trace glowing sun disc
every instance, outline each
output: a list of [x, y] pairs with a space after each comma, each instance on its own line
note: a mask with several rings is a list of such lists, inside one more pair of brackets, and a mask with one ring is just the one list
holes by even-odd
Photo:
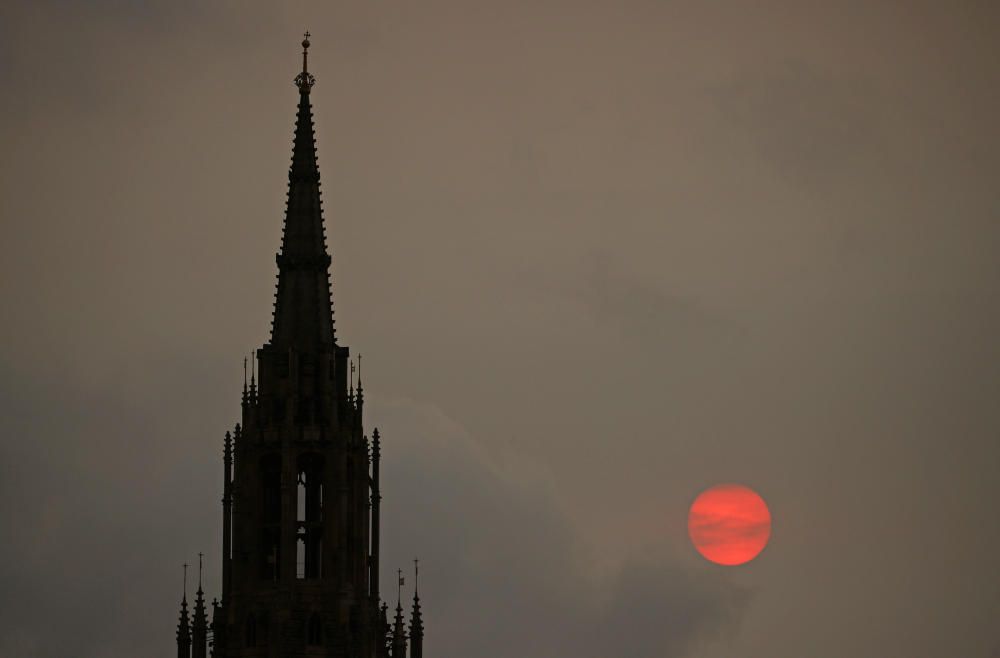
[[719, 484], [704, 491], [694, 500], [689, 511], [688, 522], [689, 535], [694, 546], [705, 559], [720, 565], [733, 566], [746, 563], [757, 557], [767, 544], [771, 533], [771, 515], [763, 498], [749, 487], [737, 484]]

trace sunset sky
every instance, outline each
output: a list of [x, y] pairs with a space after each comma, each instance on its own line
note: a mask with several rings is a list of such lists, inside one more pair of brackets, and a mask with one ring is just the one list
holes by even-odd
[[[367, 426], [383, 433], [383, 583], [419, 556], [429, 658], [999, 658], [1000, 633], [1000, 3], [986, 2], [557, 0], [264, 2], [13, 1], [0, 8], [0, 522], [0, 656], [18, 658], [173, 656], [182, 565], [206, 553], [206, 592], [220, 593], [222, 436], [238, 420], [243, 358], [268, 337], [297, 93], [301, 33], [311, 31], [310, 65], [338, 339], [363, 355]], [[768, 548], [747, 566], [723, 567], [702, 560], [687, 538], [687, 510], [698, 493], [719, 482], [741, 482], [765, 497], [774, 523]]]

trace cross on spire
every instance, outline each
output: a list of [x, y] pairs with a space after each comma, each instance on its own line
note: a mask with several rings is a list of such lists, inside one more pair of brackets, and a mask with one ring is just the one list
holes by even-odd
[[316, 79], [308, 71], [308, 50], [311, 44], [309, 40], [310, 34], [307, 30], [303, 36], [303, 40], [301, 44], [303, 48], [303, 63], [302, 72], [296, 76], [295, 82], [302, 94], [308, 94]]
[[309, 40], [310, 34], [308, 30], [304, 34], [304, 38], [302, 42], [303, 50], [303, 73], [308, 72], [307, 65], [308, 47], [309, 49], [310, 44]]

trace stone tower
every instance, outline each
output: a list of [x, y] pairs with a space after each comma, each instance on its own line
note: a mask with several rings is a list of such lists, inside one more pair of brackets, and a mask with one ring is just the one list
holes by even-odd
[[274, 657], [405, 658], [407, 653], [402, 628], [390, 629], [379, 593], [380, 440], [377, 428], [368, 439], [363, 428], [364, 395], [358, 356], [357, 375], [347, 347], [336, 343], [329, 272], [331, 261], [326, 245], [310, 96], [315, 81], [307, 66], [309, 39], [305, 33], [302, 70], [295, 79], [299, 97], [281, 248], [276, 258], [278, 271], [270, 340], [255, 352], [249, 384], [244, 377], [241, 421], [224, 441], [222, 595], [214, 604], [210, 632], [206, 632], [200, 583], [193, 622], [189, 628], [186, 599], [182, 603], [177, 655], [184, 658], [204, 656], [208, 643], [214, 658]]

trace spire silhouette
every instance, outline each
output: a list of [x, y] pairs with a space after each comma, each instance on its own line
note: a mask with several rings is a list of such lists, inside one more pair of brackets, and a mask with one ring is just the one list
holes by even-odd
[[303, 41], [303, 70], [295, 79], [300, 92], [291, 165], [289, 172], [288, 195], [280, 254], [276, 258], [279, 270], [270, 344], [282, 347], [294, 346], [298, 350], [331, 346], [335, 343], [330, 284], [328, 271], [331, 260], [326, 248], [320, 189], [320, 181], [309, 92], [315, 80], [307, 70], [307, 58], [309, 43], [308, 34]]
[[202, 568], [203, 554], [199, 552], [199, 568], [198, 589], [196, 593], [196, 598], [192, 626], [192, 643], [191, 658], [207, 658], [207, 633], [208, 623], [205, 604], [204, 593], [202, 587]]
[[354, 399], [354, 380], [355, 366], [354, 361], [352, 358], [349, 363], [349, 386], [348, 401], [353, 403]]
[[184, 574], [182, 599], [178, 626], [177, 631], [177, 654], [178, 658], [190, 658], [191, 654], [191, 636], [188, 609], [186, 599], [186, 574], [188, 565], [185, 563], [183, 567]]
[[383, 646], [379, 657], [391, 655], [393, 634], [388, 622], [388, 607], [387, 603], [383, 602], [379, 610], [379, 625], [382, 635], [381, 639]]
[[251, 351], [250, 359], [251, 369], [251, 373], [249, 393], [249, 402], [254, 405], [257, 401], [256, 371], [256, 360], [255, 356]]
[[364, 399], [363, 394], [363, 389], [361, 373], [361, 362], [362, 356], [359, 352], [357, 359], [357, 383], [356, 406], [360, 412], [363, 408]]
[[397, 595], [397, 603], [392, 634], [392, 650], [391, 654], [393, 658], [406, 658], [407, 639], [401, 603], [401, 589], [404, 582], [401, 569], [398, 570]]
[[414, 592], [410, 625], [410, 658], [422, 658], [422, 642], [424, 630], [418, 592], [419, 580], [419, 560], [414, 558]]
[[329, 270], [331, 261], [326, 242], [310, 93], [316, 81], [309, 69], [310, 41], [308, 32], [302, 41], [301, 71], [295, 76], [298, 104], [281, 241], [276, 257], [277, 271], [270, 337], [244, 359], [241, 419], [223, 438], [222, 548], [219, 563], [222, 585], [217, 600], [205, 594], [204, 556], [199, 554], [197, 596], [188, 610], [185, 565], [180, 618], [177, 627], [178, 658], [230, 658], [268, 655], [355, 658], [406, 658], [410, 633], [415, 639], [412, 657], [421, 658], [423, 627], [417, 591], [408, 629], [402, 603], [403, 570], [398, 571], [396, 617], [390, 618], [379, 586], [381, 515], [381, 438], [377, 429], [366, 437], [363, 414], [364, 394], [360, 354], [355, 368], [349, 348], [336, 342]]

